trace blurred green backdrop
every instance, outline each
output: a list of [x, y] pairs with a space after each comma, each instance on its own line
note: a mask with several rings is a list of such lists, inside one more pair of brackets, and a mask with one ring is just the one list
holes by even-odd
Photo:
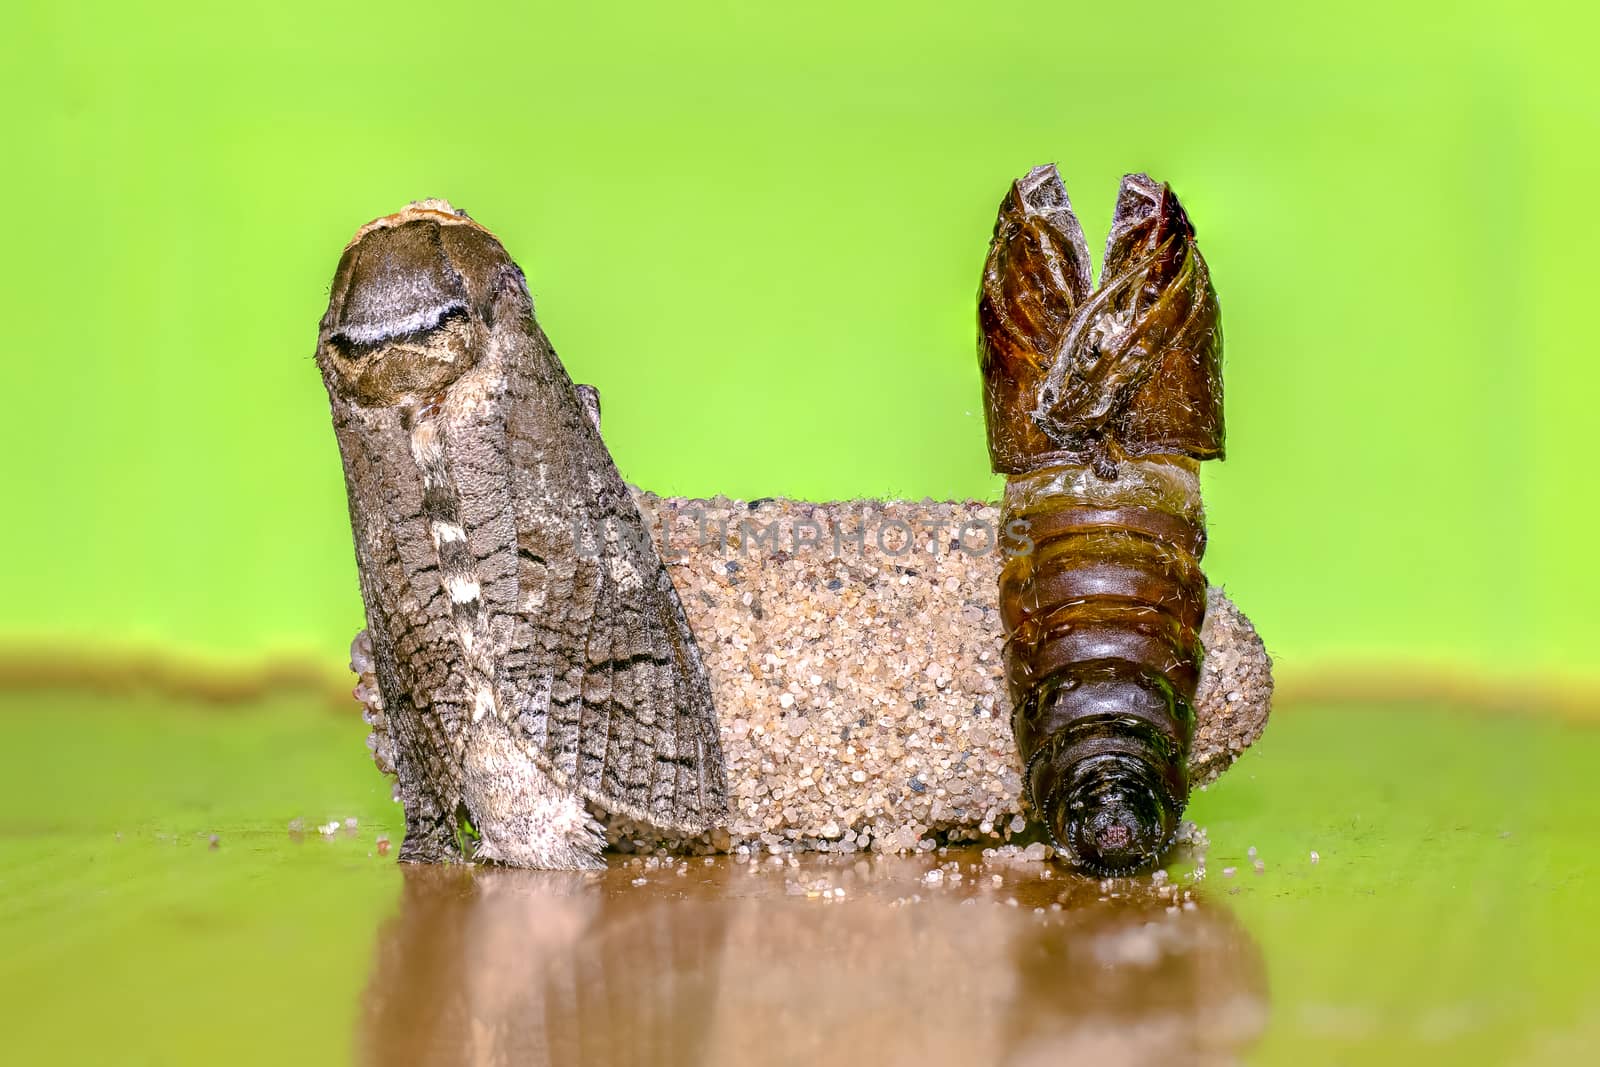
[[699, 494], [994, 496], [1000, 483], [987, 472], [974, 350], [974, 292], [996, 205], [1011, 179], [1036, 162], [1058, 160], [1094, 245], [1102, 240], [1119, 174], [1141, 168], [1173, 183], [1195, 219], [1225, 307], [1230, 460], [1207, 468], [1212, 571], [1254, 615], [1287, 670], [1352, 661], [1427, 662], [1501, 673], [1583, 673], [1600, 630], [1592, 555], [1595, 214], [1587, 199], [1600, 168], [1590, 12], [1488, 4], [1198, 5], [528, 4], [448, 10], [424, 4], [60, 5], [24, 0], [2, 44], [7, 203], [5, 489], [0, 637], [164, 646], [217, 657], [305, 651], [335, 662], [361, 619], [339, 465], [311, 350], [335, 260], [356, 225], [420, 196], [447, 196], [497, 232], [526, 269], [543, 322], [574, 376], [602, 388], [609, 442], [628, 478], [659, 491]]

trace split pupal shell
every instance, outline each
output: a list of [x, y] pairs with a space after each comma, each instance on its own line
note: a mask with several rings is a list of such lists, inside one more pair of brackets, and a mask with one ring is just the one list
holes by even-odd
[[1170, 188], [1143, 175], [1129, 175], [1121, 186], [1100, 287], [1091, 290], [1082, 234], [1054, 168], [1042, 166], [1015, 183], [1002, 204], [981, 287], [980, 340], [991, 458], [1008, 480], [1002, 520], [1007, 530], [1025, 530], [1027, 550], [1008, 558], [999, 583], [1013, 721], [1030, 801], [1065, 854], [1099, 873], [1120, 873], [1152, 864], [1171, 842], [1188, 793], [1187, 754], [1192, 737], [1207, 584], [1199, 563], [1206, 540], [1196, 461], [1222, 455], [1221, 333], [1216, 297], [1189, 220]]
[[1054, 166], [1043, 166], [1016, 181], [1001, 204], [979, 292], [980, 349], [993, 469], [1015, 474], [1054, 460], [1091, 458], [1113, 441], [1124, 455], [1180, 454], [1203, 460], [1223, 455], [1220, 309], [1189, 218], [1171, 188], [1142, 174], [1128, 175], [1121, 185], [1100, 286], [1092, 289], [1083, 234]]
[[1107, 247], [1101, 287], [1075, 320], [1053, 365], [1036, 416], [1048, 435], [1071, 440], [1102, 434], [1111, 437], [1126, 455], [1182, 454], [1200, 460], [1223, 457], [1224, 441], [1220, 307], [1188, 216], [1170, 187], [1137, 173], [1123, 179]]
[[1074, 312], [1089, 296], [1091, 285], [1089, 253], [1082, 232], [1054, 166], [1043, 166], [1014, 183], [1001, 206], [982, 279], [979, 297], [980, 345], [991, 458], [995, 470], [1010, 473], [1031, 469], [1038, 458], [1059, 451], [1035, 422], [1032, 414], [1053, 355], [1068, 331]]

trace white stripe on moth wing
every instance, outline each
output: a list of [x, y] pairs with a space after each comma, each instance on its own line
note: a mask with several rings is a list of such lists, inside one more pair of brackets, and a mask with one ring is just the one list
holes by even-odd
[[497, 711], [497, 702], [492, 689], [487, 686], [479, 686], [476, 690], [472, 718], [473, 723], [480, 721], [486, 714]]
[[431, 531], [436, 545], [452, 542], [459, 542], [467, 540], [464, 530], [458, 523], [441, 520], [434, 520], [431, 524]]
[[410, 435], [410, 445], [414, 460], [425, 476], [442, 463], [443, 453], [436, 426], [431, 419], [422, 419], [417, 422]]

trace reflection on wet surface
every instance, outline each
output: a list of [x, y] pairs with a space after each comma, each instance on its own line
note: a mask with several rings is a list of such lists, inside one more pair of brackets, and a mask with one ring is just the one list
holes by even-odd
[[614, 875], [406, 865], [400, 914], [381, 930], [374, 973], [365, 998], [360, 1047], [366, 1062], [387, 1064], [538, 1063], [698, 1064], [714, 1012], [726, 930], [713, 902], [663, 899], [660, 893], [611, 892]]
[[982, 863], [975, 852], [936, 857], [817, 857], [787, 862], [678, 861], [585, 874], [406, 866], [398, 914], [381, 928], [356, 1043], [366, 1063], [743, 1064], [754, 1062], [867, 1062], [883, 1064], [1231, 1063], [1251, 1047], [1268, 1021], [1265, 970], [1257, 945], [1225, 906], [1206, 903], [1204, 890], [1155, 889], [1148, 878], [1099, 884], [1040, 864]]
[[[0, 790], [0, 997], [5, 1063], [249, 1064], [559, 1062], [999, 1064], [1230, 1061], [1306, 1067], [1418, 1063], [1552, 1065], [1595, 1063], [1600, 1041], [1600, 925], [1593, 921], [1600, 730], [1590, 726], [1413, 709], [1295, 709], [1219, 786], [1194, 798], [1191, 817], [1209, 830], [1208, 878], [1195, 888], [1175, 869], [1176, 900], [1151, 892], [1101, 902], [1099, 886], [1034, 863], [961, 869], [925, 882], [938, 857], [819, 856], [789, 865], [618, 866], [597, 878], [401, 868], [376, 842], [400, 837], [387, 784], [349, 755], [351, 723], [286, 704], [223, 716], [128, 702], [0, 697], [0, 752], [13, 754]], [[324, 836], [312, 828], [353, 818], [359, 826]], [[1181, 891], [1193, 888], [1197, 909], [1183, 912]]]

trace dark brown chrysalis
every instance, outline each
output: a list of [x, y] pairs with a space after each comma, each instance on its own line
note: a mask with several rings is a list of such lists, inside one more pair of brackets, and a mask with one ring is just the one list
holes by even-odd
[[1223, 455], [1220, 312], [1190, 221], [1170, 188], [1140, 173], [1123, 178], [1098, 289], [1093, 287], [1084, 236], [1054, 166], [1042, 166], [1015, 182], [1001, 205], [979, 292], [980, 347], [992, 468], [1008, 475], [1002, 522], [1031, 549], [1011, 556], [1000, 575], [1000, 597], [1014, 733], [1025, 768], [1024, 789], [1058, 845], [1077, 865], [1101, 874], [1128, 873], [1155, 863], [1171, 843], [1188, 794], [1187, 760], [1202, 650], [1199, 636], [1206, 610], [1206, 580], [1199, 563], [1206, 541], [1197, 465]]

